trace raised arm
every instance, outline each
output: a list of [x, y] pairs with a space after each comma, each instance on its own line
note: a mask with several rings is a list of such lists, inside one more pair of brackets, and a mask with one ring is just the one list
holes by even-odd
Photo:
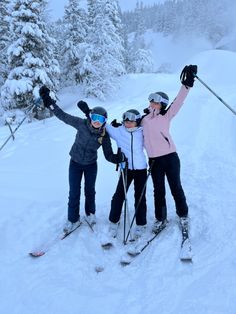
[[170, 107], [167, 112], [165, 116], [169, 118], [167, 119], [172, 119], [178, 112], [182, 106], [190, 90], [190, 88], [184, 85], [182, 85], [176, 97], [172, 103], [171, 103]]
[[172, 103], [168, 111], [166, 116], [170, 119], [174, 117], [178, 112], [182, 106], [189, 92], [192, 86], [193, 88], [195, 75], [197, 74], [197, 65], [188, 65], [190, 66], [185, 66], [181, 73], [180, 78], [182, 85], [180, 89], [178, 94]]
[[51, 92], [50, 91], [46, 86], [42, 86], [39, 91], [39, 93], [43, 101], [45, 107], [47, 108], [54, 113], [56, 117], [65, 123], [77, 129], [79, 125], [80, 125], [85, 122], [84, 121], [82, 118], [73, 116], [65, 112], [57, 105], [56, 104], [55, 100], [52, 99], [49, 94]]

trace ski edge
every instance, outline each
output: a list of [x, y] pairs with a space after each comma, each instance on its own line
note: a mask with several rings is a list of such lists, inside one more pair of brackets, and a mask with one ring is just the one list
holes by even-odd
[[[51, 247], [50, 245], [50, 247], [45, 250], [32, 251], [28, 253], [31, 257], [37, 258], [45, 255], [47, 252]], [[66, 238], [80, 227], [81, 227], [82, 223], [82, 221], [76, 228], [71, 231], [67, 233], [62, 234], [58, 240], [64, 240]], [[52, 246], [54, 246], [55, 242], [54, 244]]]
[[122, 260], [121, 258], [120, 263], [123, 266], [127, 266], [131, 264], [135, 258], [141, 254], [149, 245], [153, 240], [159, 236], [164, 229], [166, 229], [168, 223], [165, 224], [160, 226], [160, 228], [154, 233], [153, 234], [149, 239], [145, 241], [143, 245], [139, 250], [135, 252], [136, 251], [127, 251], [126, 254], [133, 259], [128, 260], [130, 259], [125, 260], [125, 259]]

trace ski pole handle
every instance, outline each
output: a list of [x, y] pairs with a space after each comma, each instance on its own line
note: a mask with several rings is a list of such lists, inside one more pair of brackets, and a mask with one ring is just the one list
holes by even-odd
[[[122, 169], [125, 170], [126, 168], [127, 162], [126, 161], [122, 161], [122, 162], [117, 163], [116, 167], [116, 171], [118, 171], [119, 166], [121, 170]], [[117, 155], [117, 156], [123, 153], [121, 153], [121, 148], [119, 147], [118, 146]]]
[[126, 169], [126, 162], [121, 162], [119, 165], [121, 169], [124, 169], [122, 170]]

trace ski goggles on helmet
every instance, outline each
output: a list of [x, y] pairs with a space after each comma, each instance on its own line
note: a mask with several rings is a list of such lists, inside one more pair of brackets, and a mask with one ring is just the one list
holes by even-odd
[[138, 115], [128, 111], [129, 112], [125, 112], [122, 117], [123, 121], [138, 121], [136, 120], [141, 119], [141, 115], [139, 113]]
[[149, 102], [161, 103], [161, 102], [167, 105], [168, 105], [169, 101], [158, 94], [154, 93], [153, 93], [151, 94], [150, 94], [148, 98]]
[[98, 122], [102, 124], [105, 123], [106, 119], [104, 116], [94, 113], [93, 113], [90, 115], [91, 121], [96, 122]]

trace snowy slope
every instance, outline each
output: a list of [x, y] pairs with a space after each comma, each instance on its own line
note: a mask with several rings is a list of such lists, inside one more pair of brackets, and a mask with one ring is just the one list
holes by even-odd
[[[173, 201], [168, 190], [168, 214], [170, 222], [168, 229], [129, 266], [123, 268], [118, 264], [124, 250], [119, 238], [115, 249], [106, 252], [100, 248], [99, 237], [107, 226], [110, 201], [116, 185], [118, 175], [113, 165], [106, 162], [100, 151], [99, 156], [99, 172], [97, 182], [97, 214], [98, 222], [95, 235], [85, 226], [65, 240], [57, 243], [46, 255], [38, 259], [33, 259], [28, 256], [28, 252], [53, 239], [61, 229], [66, 217], [68, 186], [67, 178], [69, 158], [68, 153], [74, 139], [75, 131], [55, 118], [24, 125], [17, 132], [15, 141], [9, 143], [0, 153], [0, 183], [1, 187], [0, 208], [1, 213], [0, 228], [1, 232], [0, 313], [23, 314], [77, 313], [88, 314], [100, 313], [107, 314], [167, 314], [203, 314], [235, 314], [236, 280], [236, 223], [234, 186], [236, 181], [235, 138], [236, 125], [234, 115], [197, 81], [184, 106], [172, 123], [172, 134], [177, 145], [182, 164], [182, 180], [190, 209], [191, 225], [191, 234], [194, 256], [193, 264], [181, 264], [178, 258], [180, 241], [180, 234], [177, 224]], [[150, 92], [164, 90], [173, 100], [179, 88], [179, 70], [174, 74], [153, 74], [131, 75], [123, 79], [121, 88], [113, 98], [104, 103], [99, 102], [95, 99], [86, 99], [91, 106], [102, 105], [108, 109], [110, 122], [113, 118], [120, 118], [124, 110], [135, 107], [141, 111], [147, 106], [147, 97]], [[223, 99], [236, 109], [235, 75], [236, 71], [236, 54], [223, 51], [208, 51], [197, 55], [186, 62], [199, 65], [199, 77], [206, 81]], [[82, 98], [79, 89], [65, 89], [59, 96], [62, 106], [66, 111], [76, 115], [81, 114], [75, 104], [77, 100]], [[148, 201], [148, 223], [149, 229], [154, 219], [151, 179], [148, 183], [147, 197]], [[0, 130], [0, 143], [4, 141], [10, 131], [3, 126]], [[131, 215], [133, 215], [132, 188], [129, 194], [129, 204]], [[104, 271], [98, 274], [94, 271], [95, 266], [104, 266]]]

